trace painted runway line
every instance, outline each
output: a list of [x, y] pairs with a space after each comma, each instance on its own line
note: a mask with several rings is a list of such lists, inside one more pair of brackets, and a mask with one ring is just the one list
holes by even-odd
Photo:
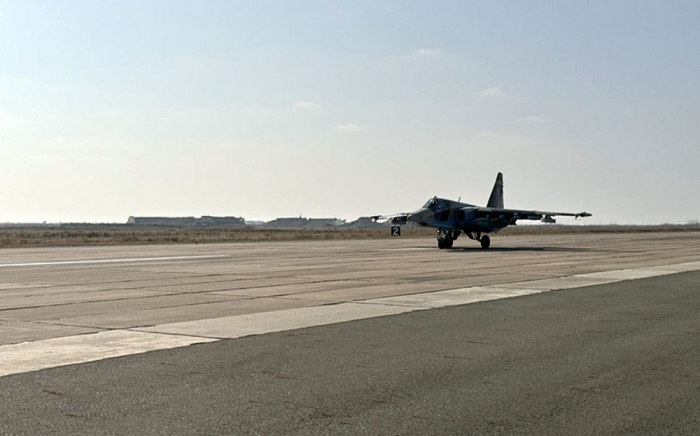
[[180, 256], [158, 257], [132, 258], [110, 259], [83, 260], [69, 261], [34, 262], [28, 263], [0, 264], [0, 268], [19, 267], [42, 266], [75, 265], [97, 264], [116, 263], [135, 263], [142, 262], [165, 261], [194, 260], [224, 258], [230, 257], [227, 255], [195, 255], [193, 256]]
[[9, 345], [0, 347], [0, 376], [34, 371], [42, 369], [88, 362], [158, 350], [177, 348], [198, 343], [211, 342], [211, 339], [183, 336], [177, 336], [130, 331], [106, 331], [97, 333]]
[[361, 302], [353, 302], [302, 308], [210, 319], [197, 321], [175, 323], [133, 330], [145, 332], [178, 335], [186, 334], [201, 337], [222, 339], [227, 338], [237, 338], [254, 335], [299, 329], [309, 327], [333, 324], [357, 320], [398, 314], [412, 311], [416, 309], [390, 305], [368, 305]]
[[[146, 352], [181, 347], [198, 343], [213, 342], [223, 339], [249, 336], [345, 322], [397, 314], [520, 296], [565, 289], [570, 289], [700, 270], [700, 261], [680, 264], [656, 267], [618, 270], [507, 284], [473, 287], [401, 296], [378, 298], [338, 304], [200, 320], [159, 325], [152, 327], [110, 331], [10, 345], [0, 346], [0, 376], [4, 376], [60, 366], [69, 365]], [[187, 257], [149, 258], [153, 260], [182, 259]]]

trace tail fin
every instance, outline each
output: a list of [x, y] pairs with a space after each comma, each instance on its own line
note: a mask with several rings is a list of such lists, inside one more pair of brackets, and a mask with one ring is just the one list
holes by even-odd
[[499, 172], [492, 190], [490, 197], [488, 201], [487, 207], [492, 208], [504, 209], [503, 192], [503, 175]]

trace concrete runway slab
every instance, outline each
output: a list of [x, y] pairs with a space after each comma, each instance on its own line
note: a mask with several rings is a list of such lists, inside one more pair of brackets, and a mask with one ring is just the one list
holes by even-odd
[[[75, 336], [102, 331], [102, 329], [98, 329], [75, 326], [62, 326], [54, 324], [38, 323], [25, 321], [18, 321], [2, 320], [0, 323], [0, 337], [7, 338], [12, 338], [13, 343], [18, 343], [38, 341], [54, 338]], [[4, 353], [0, 348], [0, 356]]]
[[117, 329], [132, 329], [147, 326], [166, 324], [183, 321], [216, 319], [234, 315], [244, 315], [255, 313], [275, 314], [279, 311], [326, 304], [330, 304], [332, 302], [311, 301], [300, 299], [265, 298], [261, 299], [243, 299], [212, 303], [148, 309], [135, 308], [125, 312], [113, 312], [102, 314], [98, 316], [92, 315], [75, 316], [61, 320], [72, 325], [106, 330]]

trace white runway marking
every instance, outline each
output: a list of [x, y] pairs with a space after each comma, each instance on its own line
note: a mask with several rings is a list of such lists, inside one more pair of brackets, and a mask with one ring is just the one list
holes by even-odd
[[[235, 338], [297, 329], [424, 310], [566, 289], [660, 276], [677, 273], [700, 270], [700, 261], [681, 264], [649, 268], [629, 269], [499, 285], [473, 287], [392, 297], [378, 298], [340, 304], [227, 317], [168, 324], [139, 329], [119, 330], [10, 345], [0, 346], [0, 377], [43, 369], [159, 350], [181, 347], [197, 343], [214, 342], [224, 338]], [[121, 261], [171, 260], [203, 257], [183, 257], [134, 259]]]
[[360, 303], [343, 303], [331, 305], [284, 310], [270, 313], [260, 313], [169, 324], [147, 328], [133, 329], [137, 331], [182, 335], [186, 334], [200, 337], [215, 338], [237, 338], [254, 335], [299, 329], [309, 327], [332, 324], [409, 312], [414, 310], [413, 308], [385, 305], [376, 305], [372, 306]]
[[223, 258], [229, 257], [226, 255], [194, 255], [190, 256], [181, 256], [159, 257], [137, 258], [107, 259], [86, 260], [66, 261], [36, 262], [28, 263], [0, 264], [0, 268], [13, 267], [44, 266], [71, 265], [97, 264], [114, 263], [133, 263], [140, 262], [163, 261], [188, 260], [210, 259]]
[[104, 332], [9, 345], [0, 347], [0, 376], [28, 372], [43, 369], [100, 360], [127, 355], [144, 353], [150, 351], [175, 348], [205, 342], [213, 341], [205, 338], [165, 335], [130, 331], [107, 331]]
[[364, 304], [392, 305], [410, 307], [415, 308], [412, 310], [422, 310], [469, 304], [491, 300], [509, 298], [538, 293], [547, 291], [536, 289], [527, 289], [507, 288], [495, 286], [482, 286], [426, 293], [392, 297], [387, 297], [363, 301]]

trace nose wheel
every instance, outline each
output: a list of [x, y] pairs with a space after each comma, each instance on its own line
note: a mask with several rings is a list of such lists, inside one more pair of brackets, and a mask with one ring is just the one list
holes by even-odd
[[460, 233], [459, 231], [453, 231], [449, 230], [439, 229], [437, 232], [437, 240], [439, 249], [452, 249], [454, 242], [458, 237]]

